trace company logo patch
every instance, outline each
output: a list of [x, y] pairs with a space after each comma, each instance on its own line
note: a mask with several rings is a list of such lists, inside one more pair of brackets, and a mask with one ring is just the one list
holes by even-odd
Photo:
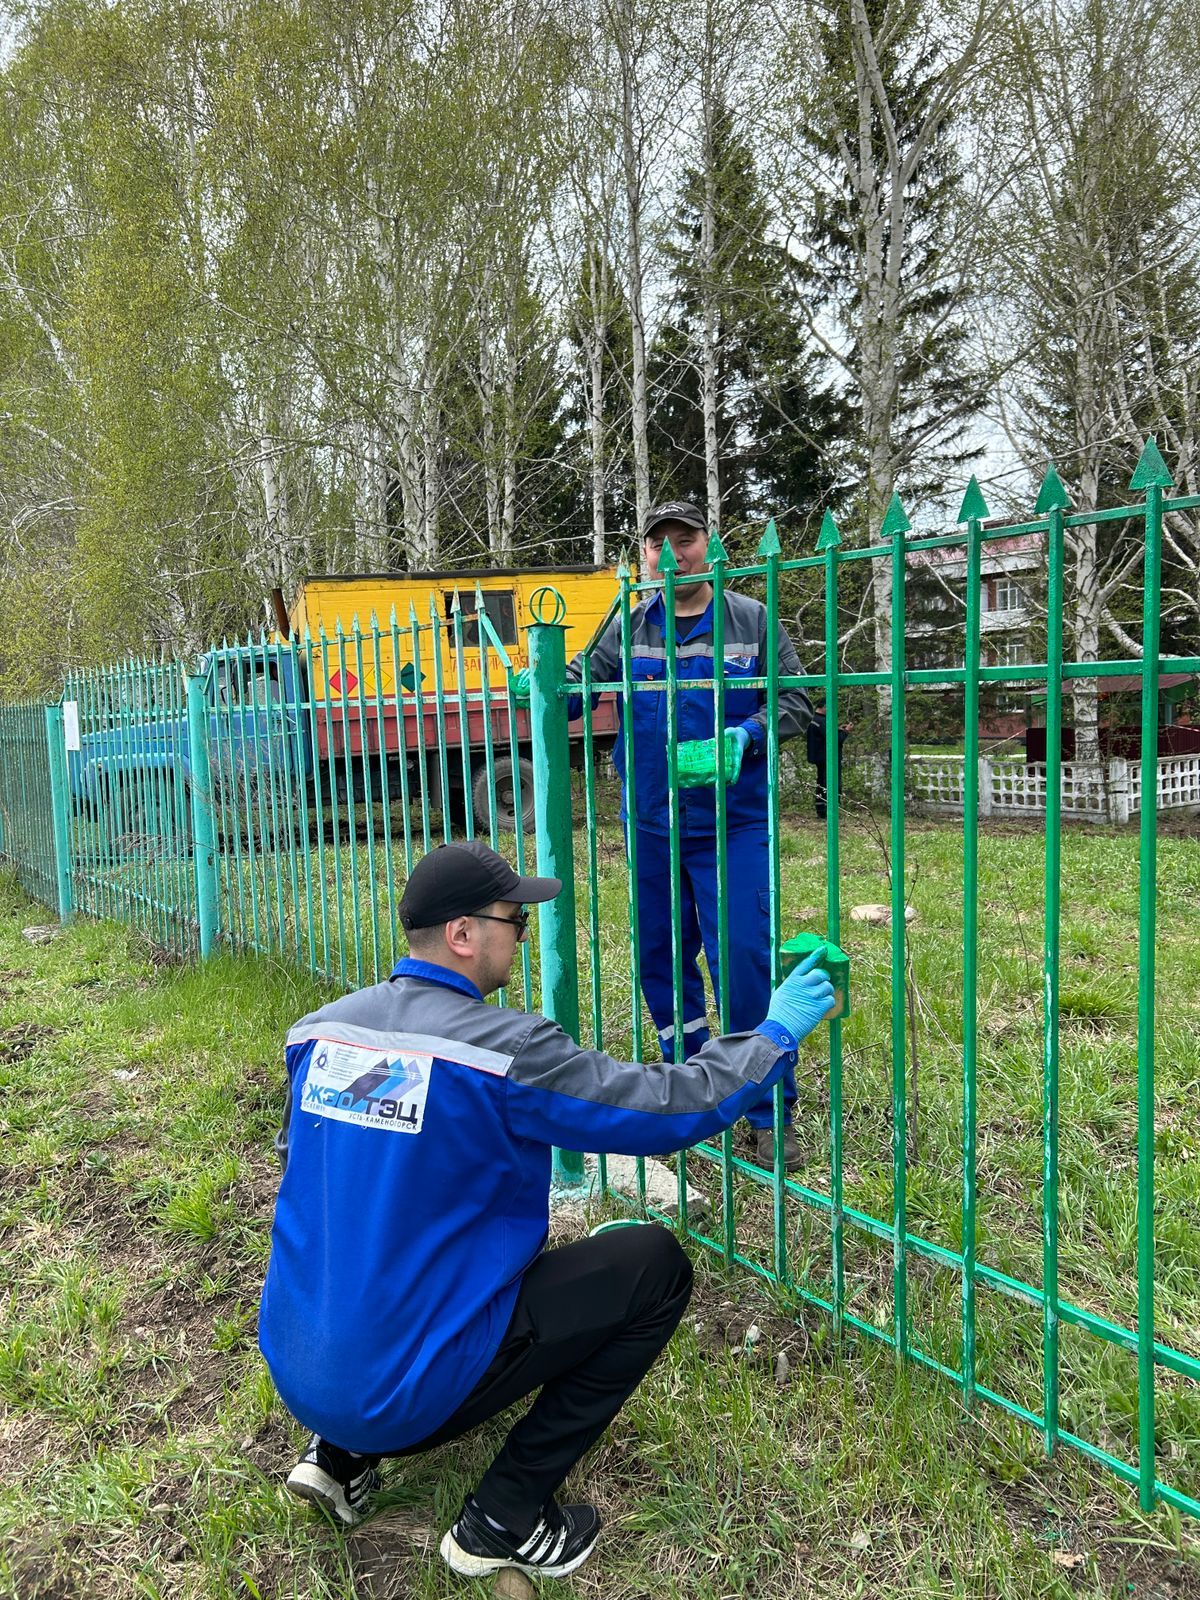
[[300, 1101], [303, 1112], [362, 1126], [418, 1135], [422, 1129], [432, 1064], [432, 1056], [384, 1052], [369, 1046], [321, 1041], [311, 1056]]

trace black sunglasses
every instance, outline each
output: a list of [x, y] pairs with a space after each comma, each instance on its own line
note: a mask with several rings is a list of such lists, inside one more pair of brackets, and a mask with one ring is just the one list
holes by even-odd
[[503, 917], [480, 913], [472, 914], [479, 920], [489, 920], [508, 924], [517, 928], [522, 935], [527, 931], [531, 914], [527, 910], [523, 910], [515, 917]]

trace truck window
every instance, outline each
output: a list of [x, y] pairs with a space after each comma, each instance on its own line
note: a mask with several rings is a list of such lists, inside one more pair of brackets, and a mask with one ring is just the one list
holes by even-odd
[[[518, 644], [514, 595], [509, 591], [485, 590], [483, 594], [485, 612], [502, 644], [508, 646]], [[463, 617], [463, 644], [470, 648], [479, 648], [480, 634], [475, 595], [460, 595], [460, 606]], [[445, 598], [445, 613], [448, 621], [452, 619], [453, 596], [448, 594]]]

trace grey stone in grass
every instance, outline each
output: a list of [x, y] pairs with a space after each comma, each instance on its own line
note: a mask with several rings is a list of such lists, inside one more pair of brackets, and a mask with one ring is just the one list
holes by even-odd
[[510, 1568], [501, 1571], [495, 1579], [491, 1593], [499, 1600], [530, 1600], [536, 1593], [534, 1586], [528, 1577], [521, 1571]]
[[22, 936], [27, 942], [37, 945], [47, 944], [60, 935], [62, 930], [60, 925], [33, 925], [22, 929]]
[[[851, 907], [850, 915], [851, 921], [878, 926], [890, 926], [892, 914], [890, 905], [879, 903], [867, 903]], [[910, 923], [916, 919], [915, 909], [908, 905], [905, 909], [905, 922]]]

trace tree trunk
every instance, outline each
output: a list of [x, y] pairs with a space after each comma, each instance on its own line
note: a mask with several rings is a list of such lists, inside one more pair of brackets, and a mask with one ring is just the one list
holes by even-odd
[[495, 555], [501, 543], [500, 507], [500, 484], [496, 435], [496, 386], [491, 322], [493, 269], [490, 259], [485, 266], [478, 316], [479, 336], [479, 372], [488, 549]]
[[[1105, 427], [1100, 396], [1100, 373], [1103, 339], [1101, 325], [1103, 311], [1093, 286], [1085, 240], [1079, 253], [1078, 303], [1087, 321], [1080, 329], [1076, 345], [1077, 441], [1080, 451], [1079, 510], [1097, 509], [1100, 495], [1100, 454], [1104, 446]], [[1070, 598], [1076, 662], [1098, 661], [1102, 607], [1097, 526], [1079, 525], [1072, 530], [1074, 553], [1074, 592]], [[1076, 679], [1072, 686], [1072, 709], [1075, 737], [1075, 762], [1085, 766], [1100, 764], [1098, 679]]]
[[642, 191], [637, 138], [634, 123], [637, 109], [636, 60], [634, 53], [632, 0], [623, 0], [617, 31], [622, 90], [622, 145], [628, 228], [627, 291], [632, 331], [632, 399], [631, 422], [636, 511], [639, 538], [646, 522], [650, 505], [648, 423], [648, 399], [642, 251]]
[[605, 557], [605, 465], [603, 357], [604, 351], [604, 324], [602, 310], [594, 311], [588, 352], [589, 374], [588, 396], [591, 457], [592, 553], [594, 565], [603, 566]]
[[[719, 392], [719, 362], [718, 353], [719, 319], [716, 301], [715, 265], [716, 243], [716, 174], [714, 170], [713, 101], [711, 85], [706, 83], [704, 110], [703, 153], [703, 209], [701, 221], [701, 275], [704, 301], [701, 387], [705, 452], [707, 511], [710, 528], [719, 533], [721, 524], [721, 499], [718, 426]], [[710, 51], [706, 51], [706, 79], [711, 65]]]

